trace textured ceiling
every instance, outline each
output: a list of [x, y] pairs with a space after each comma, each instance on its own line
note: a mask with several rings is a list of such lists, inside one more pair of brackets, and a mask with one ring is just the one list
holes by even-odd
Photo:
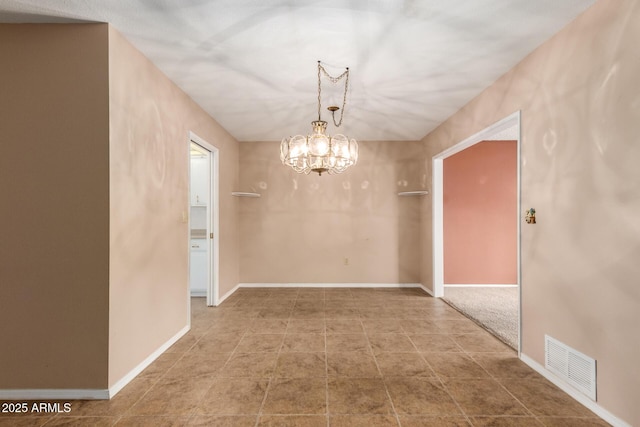
[[[330, 123], [328, 134], [344, 133], [359, 140], [419, 140], [592, 4], [591, 0], [243, 0], [3, 0], [0, 4], [0, 22], [109, 22], [209, 113], [238, 140], [279, 140], [285, 136], [310, 132], [310, 121], [317, 119], [317, 60], [321, 60], [331, 74], [339, 75], [347, 65], [352, 72], [343, 126], [338, 131]], [[323, 82], [323, 105], [341, 105], [342, 87]], [[330, 114], [324, 109], [322, 118], [330, 121]]]

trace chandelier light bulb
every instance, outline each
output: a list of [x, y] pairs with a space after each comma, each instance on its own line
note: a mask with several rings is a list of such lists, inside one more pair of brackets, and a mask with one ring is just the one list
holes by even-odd
[[297, 172], [307, 174], [311, 172], [316, 172], [320, 175], [325, 172], [332, 174], [340, 173], [357, 162], [358, 154], [358, 145], [355, 139], [349, 139], [341, 133], [332, 137], [326, 135], [327, 122], [321, 119], [321, 77], [322, 73], [335, 83], [345, 77], [345, 87], [342, 110], [340, 116], [339, 122], [336, 122], [335, 114], [340, 108], [336, 106], [327, 107], [332, 114], [334, 125], [338, 128], [342, 123], [348, 85], [349, 68], [343, 74], [337, 77], [330, 76], [318, 61], [318, 120], [311, 122], [313, 133], [307, 136], [298, 135], [282, 139], [280, 150], [280, 159], [283, 164], [289, 166]]

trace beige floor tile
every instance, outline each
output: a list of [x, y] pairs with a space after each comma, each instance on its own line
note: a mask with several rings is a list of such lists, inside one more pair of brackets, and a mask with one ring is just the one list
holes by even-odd
[[391, 376], [434, 377], [435, 373], [425, 361], [419, 353], [380, 353], [375, 356], [379, 368], [383, 376]]
[[83, 400], [71, 402], [71, 410], [70, 415], [82, 416], [101, 415], [107, 415], [114, 416], [123, 414], [128, 410], [147, 393], [156, 382], [157, 378], [142, 377], [138, 377], [133, 380], [110, 400]]
[[248, 328], [247, 331], [248, 334], [272, 334], [285, 333], [288, 325], [288, 320], [284, 319], [259, 319], [252, 322]]
[[468, 352], [510, 352], [515, 353], [511, 348], [487, 332], [485, 330], [484, 332], [475, 334], [457, 334], [452, 336], [458, 345]]
[[326, 357], [324, 352], [314, 353], [307, 352], [295, 353], [281, 353], [278, 358], [274, 377], [291, 378], [327, 377], [326, 362]]
[[376, 414], [393, 415], [393, 410], [382, 379], [340, 378], [329, 378], [328, 382], [329, 404], [329, 414], [366, 414], [371, 415]]
[[493, 376], [497, 378], [518, 378], [541, 379], [543, 377], [518, 358], [516, 352], [509, 352], [507, 353], [471, 353], [470, 356], [479, 364]]
[[278, 352], [280, 349], [284, 338], [284, 334], [245, 334], [234, 351], [238, 353], [251, 353], [274, 352]]
[[219, 377], [240, 377], [263, 378], [269, 377], [273, 374], [278, 354], [276, 353], [235, 353], [229, 360], [226, 365], [222, 368], [218, 374]]
[[257, 425], [261, 427], [327, 427], [327, 417], [324, 415], [293, 415], [289, 416], [273, 415], [265, 415], [260, 417], [259, 422]]
[[217, 378], [199, 403], [195, 412], [198, 415], [245, 415], [258, 414], [266, 392], [269, 381], [266, 379], [242, 378]]
[[463, 353], [424, 353], [422, 354], [438, 376], [446, 378], [488, 378], [489, 376], [486, 370], [467, 355]]
[[324, 334], [308, 334], [286, 333], [283, 346], [281, 350], [283, 352], [321, 352], [325, 351], [325, 338]]
[[162, 379], [171, 378], [179, 379], [205, 375], [209, 376], [217, 374], [223, 367], [232, 353], [213, 353], [197, 351], [189, 351], [170, 368], [166, 372]]
[[568, 417], [541, 417], [537, 419], [545, 426], [550, 427], [604, 427], [611, 426], [606, 422], [598, 418], [584, 418], [574, 417], [576, 418]]
[[409, 334], [409, 338], [420, 352], [462, 352], [462, 348], [452, 339], [450, 335], [444, 334]]
[[329, 424], [332, 427], [396, 427], [399, 425], [396, 417], [389, 415], [335, 415], [330, 417]]
[[46, 423], [46, 426], [50, 426], [54, 427], [58, 426], [73, 427], [108, 427], [113, 426], [119, 418], [106, 416], [102, 417], [94, 416], [83, 416], [79, 417], [73, 416], [56, 416]]
[[326, 345], [327, 352], [370, 352], [369, 344], [365, 335], [366, 334], [327, 334], [326, 339]]
[[190, 417], [186, 416], [125, 416], [120, 418], [115, 425], [117, 427], [179, 427], [188, 425]]
[[385, 382], [397, 413], [407, 415], [462, 415], [453, 399], [437, 379], [427, 378], [395, 377], [390, 378], [385, 378]]
[[360, 313], [358, 309], [354, 307], [326, 307], [324, 311], [325, 311], [325, 319], [343, 319], [360, 320]]
[[378, 369], [374, 358], [370, 353], [360, 352], [335, 352], [327, 354], [327, 371], [329, 376], [363, 378], [369, 378], [380, 377], [380, 373]]
[[327, 392], [326, 379], [322, 378], [280, 378], [272, 380], [269, 387], [262, 411], [263, 414], [326, 414], [326, 394]]
[[257, 416], [230, 416], [208, 415], [195, 415], [190, 419], [188, 424], [189, 426], [210, 427], [255, 427]]
[[499, 417], [471, 417], [474, 426], [481, 427], [543, 427], [540, 421], [533, 417], [520, 417], [503, 416]]
[[363, 334], [364, 330], [360, 320], [348, 319], [334, 319], [328, 318], [325, 320], [326, 326], [326, 334]]
[[204, 394], [213, 382], [212, 377], [200, 376], [184, 379], [160, 379], [127, 413], [127, 415], [189, 415], [193, 411]]
[[374, 353], [389, 352], [417, 352], [417, 350], [407, 335], [403, 334], [377, 334], [369, 333], [368, 338], [371, 346]]
[[435, 323], [429, 320], [426, 320], [423, 318], [419, 319], [412, 319], [400, 320], [399, 323], [402, 328], [404, 332], [410, 335], [415, 334], [435, 334], [439, 332], [439, 330]]
[[6, 414], [0, 416], [0, 427], [39, 427], [44, 425], [54, 417], [50, 416], [46, 416], [14, 415], [9, 416]]
[[470, 427], [472, 426], [465, 417], [453, 417], [455, 416], [448, 417], [426, 416], [401, 416], [399, 417], [402, 427]]
[[447, 379], [445, 383], [446, 388], [462, 409], [467, 416], [494, 415], [530, 415], [528, 411], [515, 399], [496, 381], [492, 379]]
[[290, 319], [286, 332], [289, 333], [317, 334], [323, 334], [325, 331], [325, 323], [324, 319]]
[[463, 317], [459, 319], [443, 319], [435, 321], [434, 324], [437, 326], [441, 333], [452, 334], [486, 333], [484, 330], [472, 321]]
[[535, 415], [540, 416], [583, 417], [592, 417], [596, 415], [594, 414], [550, 382], [545, 379], [498, 379], [501, 383]]
[[385, 319], [362, 319], [362, 324], [367, 334], [376, 333], [403, 333], [404, 331], [399, 320]]

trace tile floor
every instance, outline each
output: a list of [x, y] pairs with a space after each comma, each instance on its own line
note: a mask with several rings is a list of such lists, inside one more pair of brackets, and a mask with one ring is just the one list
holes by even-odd
[[240, 289], [218, 308], [207, 308], [203, 298], [192, 299], [192, 329], [110, 401], [72, 401], [72, 411], [67, 414], [15, 417], [0, 414], [0, 425], [93, 426], [320, 426], [604, 426], [609, 425], [518, 360], [516, 353], [444, 303], [416, 289], [274, 288], [270, 289]]

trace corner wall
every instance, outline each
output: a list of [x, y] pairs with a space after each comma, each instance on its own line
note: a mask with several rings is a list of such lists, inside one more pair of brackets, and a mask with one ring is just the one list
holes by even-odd
[[2, 86], [0, 106], [0, 333], [2, 340], [0, 355], [0, 390], [106, 389], [108, 371], [109, 203], [109, 125], [108, 121], [109, 93], [107, 25], [44, 25], [0, 24], [0, 82]]
[[[640, 372], [636, 366], [640, 356], [640, 340], [637, 330], [640, 319], [640, 289], [635, 278], [640, 277], [640, 223], [637, 218], [640, 211], [640, 168], [636, 167], [640, 154], [640, 100], [637, 77], [640, 73], [636, 42], [640, 37], [640, 3], [630, 0], [601, 0], [544, 44], [422, 140], [429, 158], [514, 112], [521, 109], [521, 193], [523, 209], [536, 208], [537, 225], [522, 224], [521, 238], [522, 306], [522, 353], [544, 366], [544, 335], [548, 334], [598, 361], [598, 405], [632, 425], [640, 425], [640, 407], [636, 404], [640, 393]], [[423, 207], [423, 248], [431, 245], [431, 208], [424, 202]], [[432, 260], [430, 252], [423, 255], [422, 283], [431, 283]]]
[[109, 27], [110, 126], [110, 190], [111, 194], [110, 223], [111, 228], [109, 310], [109, 385], [113, 386], [152, 353], [188, 325], [188, 229], [182, 215], [189, 213], [188, 178], [189, 152], [189, 130], [219, 149], [220, 179], [220, 296], [234, 288], [238, 282], [238, 251], [237, 200], [230, 195], [238, 183], [238, 143], [219, 125], [115, 30]]
[[360, 149], [358, 164], [339, 175], [298, 174], [279, 161], [279, 142], [244, 142], [240, 144], [241, 172], [240, 191], [254, 191], [262, 194], [261, 198], [244, 198], [240, 200], [241, 283], [419, 283], [420, 241], [420, 197], [398, 197], [398, 191], [419, 190], [424, 188], [423, 148], [419, 142], [398, 142], [366, 141], [359, 143]]

